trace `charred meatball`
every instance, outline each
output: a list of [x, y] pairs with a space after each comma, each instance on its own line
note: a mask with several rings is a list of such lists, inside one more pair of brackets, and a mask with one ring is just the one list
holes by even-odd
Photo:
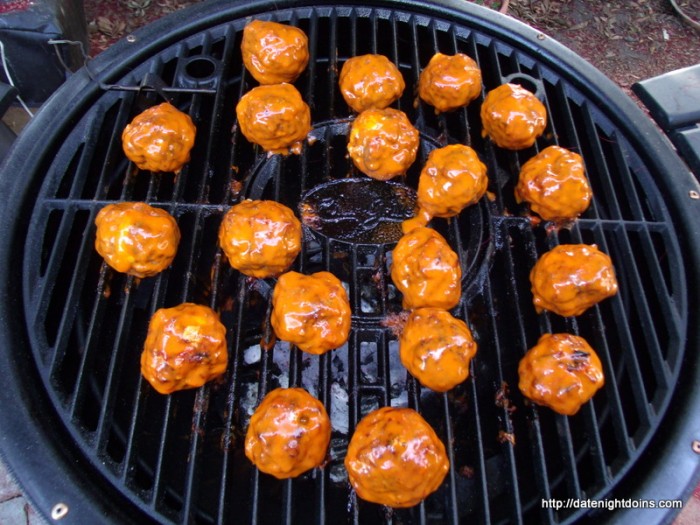
[[429, 62], [427, 67], [420, 73], [418, 93], [421, 99], [434, 107], [437, 113], [448, 112], [467, 105], [481, 94], [482, 78], [481, 71], [473, 59], [465, 54], [445, 55], [441, 53], [436, 53]]
[[174, 218], [166, 211], [141, 202], [124, 202], [106, 205], [98, 212], [95, 222], [97, 228], [95, 243], [96, 250], [114, 270], [141, 278], [154, 276], [168, 267], [175, 257], [180, 239], [180, 231]]
[[219, 242], [232, 267], [246, 275], [258, 278], [274, 277], [288, 269], [300, 251], [302, 236], [301, 224], [291, 209], [274, 201], [246, 200], [230, 208], [224, 217], [219, 232]]
[[449, 309], [457, 305], [461, 295], [461, 269], [457, 255], [442, 236], [434, 230], [426, 227], [417, 227], [410, 232], [401, 237], [393, 251], [393, 261], [391, 269], [391, 276], [394, 284], [403, 295], [403, 306], [407, 309], [430, 307]]
[[245, 440], [245, 453], [249, 460], [261, 471], [280, 479], [293, 478], [313, 468], [321, 466], [325, 460], [331, 434], [330, 420], [322, 403], [301, 388], [277, 388], [266, 395], [251, 417]]
[[438, 489], [449, 469], [449, 462], [443, 444], [428, 423], [414, 409], [385, 407], [370, 413], [359, 422], [349, 443], [345, 463], [350, 482], [359, 497], [368, 501], [397, 508], [414, 506]]
[[394, 177], [405, 173], [415, 160], [420, 139], [418, 130], [413, 126], [404, 112], [391, 108], [365, 110], [357, 116], [351, 127], [348, 148], [349, 155], [357, 168], [368, 176], [378, 180], [388, 180]]
[[351, 58], [345, 62], [340, 72], [339, 83], [341, 93], [347, 104], [355, 111], [359, 113], [367, 109], [384, 109], [400, 97], [405, 89], [405, 83], [399, 70], [388, 58], [382, 55], [369, 54]]
[[155, 172], [179, 172], [190, 159], [190, 153], [194, 144], [196, 129], [189, 115], [179, 110], [167, 102], [147, 109], [135, 117], [124, 129], [122, 135], [122, 144], [125, 155], [141, 170], [149, 170]]
[[563, 221], [575, 219], [588, 208], [592, 197], [592, 193], [587, 179], [584, 173], [584, 166], [581, 156], [574, 152], [553, 145], [546, 148], [534, 157], [530, 159], [522, 166], [515, 190], [515, 195], [518, 202], [524, 201], [530, 204], [530, 209], [546, 220], [555, 221]]
[[226, 329], [215, 312], [210, 307], [189, 303], [184, 303], [174, 307], [157, 310], [151, 319], [141, 359], [141, 372], [145, 379], [161, 394], [168, 394], [180, 390], [200, 387], [209, 381], [222, 375], [227, 368], [228, 358], [226, 339]]
[[284, 154], [293, 153], [297, 154], [301, 152], [302, 142], [307, 136], [311, 129], [311, 119], [309, 106], [303, 101], [299, 92], [293, 85], [284, 83], [275, 85], [263, 85], [252, 89], [241, 98], [236, 108], [236, 112], [240, 129], [248, 141], [259, 145], [271, 154], [278, 153]]
[[460, 213], [465, 207], [476, 204], [486, 191], [488, 183], [485, 164], [481, 162], [475, 151], [467, 145], [455, 144], [434, 150], [430, 153], [426, 163], [420, 175], [418, 186], [418, 202], [420, 207], [433, 217], [452, 217]]
[[339, 347], [347, 341], [349, 335], [351, 322], [351, 310], [346, 291], [339, 279], [329, 272], [318, 272], [311, 275], [305, 275], [291, 271], [280, 276], [273, 292], [271, 322], [276, 335], [281, 340], [290, 342], [305, 352], [313, 354], [322, 354]]
[[559, 334], [547, 334], [541, 336], [536, 346], [530, 349], [522, 359], [518, 367], [519, 379], [519, 387], [524, 396], [538, 404], [546, 406], [562, 415], [574, 415], [604, 384], [602, 365], [597, 355], [584, 338], [575, 335], [563, 333]]
[[532, 146], [546, 128], [547, 120], [546, 108], [534, 94], [517, 84], [506, 83], [496, 88], [488, 93], [481, 107], [481, 117], [483, 128], [482, 134], [489, 137], [500, 147], [513, 150], [519, 150]]
[[579, 245], [560, 245], [542, 255], [530, 272], [534, 306], [538, 311], [547, 310], [566, 317], [579, 315], [592, 306], [607, 298], [614, 296], [617, 292], [618, 286], [610, 256], [600, 251], [595, 245], [577, 244]]
[[305, 33], [299, 28], [274, 22], [258, 20], [253, 20], [245, 26], [241, 46], [242, 56], [245, 67], [260, 84], [274, 84], [294, 82], [307, 66], [309, 60], [308, 39]]
[[421, 384], [435, 391], [446, 392], [466, 380], [469, 374], [469, 365], [477, 350], [477, 346], [468, 327], [465, 322], [452, 316], [448, 311], [436, 308], [419, 308], [410, 313], [399, 339], [399, 350], [401, 362]]

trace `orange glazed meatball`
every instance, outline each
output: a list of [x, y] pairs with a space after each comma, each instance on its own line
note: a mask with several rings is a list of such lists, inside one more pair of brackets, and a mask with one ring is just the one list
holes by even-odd
[[258, 278], [274, 277], [282, 273], [291, 265], [301, 249], [302, 230], [300, 221], [296, 217], [291, 209], [274, 201], [246, 200], [230, 208], [224, 217], [219, 232], [219, 242], [232, 267], [246, 275]]
[[459, 53], [451, 56], [440, 53], [436, 53], [431, 59], [427, 67], [420, 73], [418, 91], [419, 97], [427, 103], [435, 107], [437, 113], [451, 111], [468, 104], [479, 96], [481, 92], [482, 78], [480, 69], [474, 60], [465, 54]]
[[466, 380], [469, 374], [469, 363], [476, 353], [477, 347], [470, 330], [465, 322], [452, 316], [448, 311], [436, 308], [420, 308], [411, 312], [401, 334], [399, 341], [399, 350], [401, 362], [422, 385], [439, 392], [446, 392]]
[[251, 417], [245, 440], [245, 453], [248, 458], [260, 471], [274, 476], [279, 479], [293, 478], [313, 468], [321, 466], [324, 462], [331, 435], [331, 426], [329, 418], [323, 404], [301, 388], [277, 388], [266, 395]]
[[97, 227], [95, 245], [96, 250], [104, 259], [107, 264], [118, 272], [126, 273], [140, 278], [154, 276], [168, 267], [175, 257], [180, 239], [180, 231], [174, 218], [165, 210], [152, 207], [144, 202], [124, 202], [106, 205], [98, 212], [95, 221]]
[[486, 166], [482, 163], [474, 150], [467, 145], [455, 144], [436, 149], [430, 153], [426, 163], [421, 172], [418, 184], [418, 201], [420, 208], [424, 210], [430, 215], [436, 217], [452, 217], [460, 213], [465, 207], [475, 204], [486, 192], [488, 181], [486, 174]]
[[618, 286], [610, 256], [600, 251], [595, 245], [577, 244], [579, 245], [560, 245], [542, 255], [530, 272], [530, 277], [534, 305], [537, 311], [547, 310], [566, 317], [579, 315], [595, 304], [617, 293]]
[[605, 384], [601, 363], [596, 353], [582, 337], [565, 333], [552, 335], [548, 333], [541, 336], [536, 346], [530, 349], [520, 362], [518, 370], [519, 376], [519, 387], [522, 393], [537, 404], [546, 406], [562, 415], [573, 415]]
[[242, 56], [245, 67], [260, 84], [277, 84], [285, 82], [293, 82], [303, 71], [309, 62], [308, 39], [306, 35], [301, 29], [291, 26], [269, 21], [253, 20], [245, 26], [241, 46]]
[[386, 57], [381, 55], [368, 54], [351, 58], [345, 62], [340, 72], [339, 83], [341, 93], [347, 104], [356, 112], [361, 112], [367, 109], [382, 109], [387, 107], [401, 96], [405, 88], [403, 77], [395, 65]]
[[167, 102], [147, 109], [135, 117], [124, 129], [122, 135], [122, 144], [124, 152], [128, 159], [135, 163], [139, 169], [157, 172], [179, 172], [184, 165], [190, 160], [190, 152], [194, 144], [196, 129], [190, 117]]
[[199, 387], [223, 374], [226, 370], [228, 359], [226, 340], [226, 329], [215, 312], [210, 307], [189, 303], [184, 303], [172, 308], [165, 308], [157, 310], [151, 319], [141, 359], [141, 372], [145, 379], [161, 394], [168, 394], [180, 390]]
[[583, 162], [581, 156], [558, 146], [549, 146], [525, 163], [521, 169], [518, 183], [515, 189], [515, 195], [518, 202], [524, 201], [529, 203], [532, 210], [545, 220], [560, 221], [576, 219], [580, 214], [588, 208], [592, 197], [592, 193], [584, 172]]
[[547, 121], [546, 108], [534, 94], [518, 85], [507, 83], [494, 89], [488, 93], [481, 107], [481, 118], [483, 127], [482, 136], [488, 136], [500, 147], [513, 150], [523, 149], [532, 146], [537, 138], [541, 135], [546, 127]]
[[412, 507], [438, 489], [449, 469], [449, 462], [443, 444], [428, 423], [414, 409], [385, 407], [370, 413], [359, 422], [349, 444], [345, 462], [350, 482], [359, 497], [368, 501], [392, 507]]
[[351, 127], [348, 148], [349, 155], [357, 168], [368, 176], [378, 180], [388, 180], [394, 177], [405, 173], [415, 160], [420, 139], [418, 130], [411, 124], [406, 115], [402, 111], [391, 108], [365, 110], [357, 116]]
[[407, 309], [430, 307], [449, 309], [457, 305], [461, 294], [461, 269], [457, 255], [442, 236], [434, 230], [426, 227], [418, 227], [401, 237], [393, 251], [393, 261], [391, 269], [391, 276], [394, 284], [403, 295], [403, 306]]
[[322, 354], [343, 345], [348, 339], [351, 322], [351, 310], [346, 292], [339, 279], [329, 272], [318, 272], [311, 275], [305, 275], [291, 271], [280, 276], [273, 292], [271, 323], [277, 337], [282, 340], [290, 342], [305, 352], [313, 354]]
[[263, 85], [252, 89], [241, 98], [236, 108], [238, 123], [243, 134], [250, 142], [257, 144], [270, 153], [277, 153], [286, 154], [290, 152], [297, 154], [301, 152], [302, 142], [307, 136], [311, 129], [311, 119], [309, 106], [303, 101], [298, 91], [293, 85], [284, 83], [276, 85]]

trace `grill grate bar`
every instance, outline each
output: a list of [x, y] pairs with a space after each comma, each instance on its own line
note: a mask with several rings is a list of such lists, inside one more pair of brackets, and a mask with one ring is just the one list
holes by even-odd
[[[621, 217], [624, 215], [622, 211], [618, 200], [616, 191], [610, 179], [611, 171], [608, 166], [608, 162], [605, 157], [601, 143], [598, 139], [598, 130], [594, 122], [588, 103], [584, 102], [582, 106], [582, 118], [585, 131], [588, 137], [596, 137], [596, 140], [590, 140], [588, 146], [588, 151], [582, 153], [586, 162], [586, 168], [589, 172], [593, 172], [593, 176], [589, 176], [598, 214], [602, 211], [599, 207], [604, 201], [607, 207], [605, 218], [614, 217]], [[595, 182], [598, 182], [599, 187], [594, 186]], [[640, 218], [634, 218], [640, 221]]]
[[[550, 481], [547, 468], [545, 447], [542, 435], [539, 410], [532, 405], [528, 411], [531, 417], [530, 422], [531, 444], [536, 482], [539, 494], [544, 499], [551, 499]], [[526, 330], [522, 323], [523, 315], [520, 309], [520, 301], [518, 287], [513, 287], [511, 291], [514, 298], [513, 302], [516, 319], [520, 320], [516, 325], [519, 340], [523, 348], [521, 356], [528, 350]], [[506, 259], [506, 268], [511, 283], [516, 281], [515, 269], [516, 265], [510, 245], [506, 243], [503, 252]], [[536, 249], [530, 231], [525, 248], [529, 254], [532, 265], [537, 258]], [[555, 523], [555, 517], [552, 509], [543, 507], [540, 511], [540, 518], [548, 523]], [[495, 319], [496, 311], [491, 309], [491, 316]], [[492, 286], [489, 285], [489, 296], [492, 297]], [[493, 301], [489, 301], [489, 309], [493, 308]], [[514, 480], [514, 485], [517, 485], [517, 480]]]
[[94, 352], [89, 350], [96, 346], [97, 335], [106, 311], [107, 303], [104, 299], [104, 291], [108, 285], [107, 278], [110, 272], [104, 262], [101, 267], [98, 284], [96, 290], [95, 303], [84, 339], [84, 350], [82, 354], [75, 382], [75, 387], [72, 397], [69, 402], [69, 412], [71, 419], [78, 419], [78, 412], [82, 405], [84, 396], [83, 392], [86, 387], [86, 383], [88, 379], [87, 371], [94, 356]]
[[198, 461], [200, 454], [200, 449], [206, 423], [208, 409], [210, 397], [210, 389], [208, 385], [204, 385], [196, 391], [195, 397], [192, 424], [192, 429], [188, 454], [189, 461], [186, 468], [184, 489], [183, 494], [183, 505], [181, 515], [181, 523], [187, 523], [191, 522], [196, 511], [196, 501], [195, 496], [199, 478], [196, 474], [198, 466]]
[[454, 442], [454, 434], [450, 414], [450, 406], [448, 396], [446, 393], [442, 395], [443, 413], [445, 423], [445, 442], [447, 443], [446, 450], [450, 464], [450, 468], [447, 477], [448, 482], [447, 491], [447, 500], [445, 512], [447, 522], [456, 525], [459, 523], [456, 486], [457, 484], [455, 472], [456, 469], [454, 449], [449, 444]]
[[[232, 362], [230, 376], [229, 389], [226, 398], [226, 403], [223, 434], [222, 439], [221, 482], [217, 500], [218, 508], [216, 523], [222, 525], [227, 522], [227, 494], [232, 490], [230, 478], [231, 447], [233, 446], [235, 437], [233, 433], [234, 419], [236, 411], [235, 406], [238, 400], [237, 392], [240, 388], [239, 371], [243, 355], [242, 348], [242, 330], [233, 330], [233, 339], [229, 338], [230, 358]], [[236, 324], [234, 326], [243, 327], [244, 307], [245, 299], [248, 293], [247, 288], [247, 279], [240, 274], [237, 278], [238, 288], [237, 300], [234, 304]], [[217, 257], [222, 258], [220, 250]]]
[[[608, 338], [599, 336], [605, 333], [604, 322], [599, 308], [594, 308], [594, 320], [596, 339], [588, 342], [593, 345], [602, 363], [605, 376], [605, 383], [604, 388], [611, 401], [608, 405], [615, 431], [616, 443], [625, 456], [629, 457], [632, 453], [628, 436], [629, 435], [620, 397], [620, 391], [608, 343]], [[590, 434], [594, 437], [595, 448], [601, 452], [597, 454], [591, 454], [598, 477], [601, 483], [607, 483], [610, 478], [610, 472], [605, 462], [604, 449], [601, 440], [598, 420], [596, 419], [594, 403], [587, 403], [583, 408]], [[580, 243], [584, 242], [581, 232], [582, 226], [587, 225], [593, 227], [597, 233], [600, 229], [592, 224], [579, 221], [572, 231], [575, 242]], [[603, 247], [608, 254], [607, 247]]]
[[481, 522], [488, 524], [492, 523], [489, 501], [489, 492], [486, 465], [486, 454], [484, 448], [485, 439], [480, 418], [481, 412], [477, 395], [477, 384], [479, 381], [478, 375], [475, 374], [475, 364], [473, 359], [470, 365], [470, 379], [467, 385], [471, 410], [471, 427], [473, 428], [474, 444], [477, 451], [476, 455], [477, 463], [474, 469], [479, 481], [477, 488], [479, 492], [480, 500], [478, 505], [478, 509], [481, 514]]
[[103, 450], [109, 433], [114, 406], [116, 391], [116, 385], [118, 384], [125, 354], [124, 347], [129, 342], [125, 340], [125, 334], [131, 333], [129, 328], [133, 315], [133, 289], [135, 278], [128, 277], [124, 293], [124, 297], [110, 358], [100, 410], [96, 433], [96, 444], [98, 450]]
[[[492, 285], [489, 278], [486, 283], [484, 293], [491, 320], [490, 325], [491, 336], [493, 340], [498, 372], [497, 379], [502, 387], [507, 382], [503, 374], [503, 363], [502, 353], [504, 344], [500, 341], [495, 304]], [[509, 485], [511, 500], [511, 520], [518, 523], [522, 521], [520, 494], [514, 450], [514, 445], [506, 439], [501, 445], [501, 449], [505, 451], [510, 473]], [[514, 431], [509, 413], [506, 407], [502, 405], [499, 418], [505, 426], [505, 432], [514, 436]], [[525, 342], [524, 330], [518, 326], [521, 341]], [[514, 289], [515, 296], [514, 301], [516, 308], [519, 303], [516, 289]], [[548, 492], [548, 484], [545, 476], [544, 485], [544, 490]], [[543, 456], [541, 449], [537, 451]]]
[[[126, 481], [127, 477], [137, 468], [138, 458], [137, 453], [139, 449], [138, 444], [138, 438], [141, 427], [145, 411], [145, 404], [149, 394], [147, 389], [150, 388], [143, 376], [139, 374], [138, 384], [135, 390], [133, 402], [134, 409], [129, 422], [129, 426], [128, 435], [126, 440], [122, 474], [122, 480]], [[169, 273], [167, 272], [156, 278], [153, 294], [153, 304], [149, 310], [150, 314], [149, 318], [155, 313], [156, 305], [161, 304], [165, 295]]]
[[152, 490], [150, 494], [150, 505], [157, 510], [162, 496], [163, 486], [163, 465], [166, 460], [165, 453], [168, 443], [168, 436], [171, 419], [173, 400], [175, 399], [171, 396], [166, 396], [164, 401], [162, 421], [160, 427], [162, 429], [158, 443]]
[[[617, 331], [622, 340], [623, 350], [621, 361], [622, 365], [619, 369], [619, 373], [627, 369], [635, 400], [636, 411], [642, 425], [649, 425], [654, 418], [647, 396], [639, 361], [635, 353], [634, 339], [629, 328], [629, 316], [616, 297], [612, 298], [613, 314], [616, 320]], [[611, 253], [605, 235], [597, 235], [596, 239], [605, 253]], [[625, 260], [629, 263], [633, 262], [627, 241], [626, 236], [622, 236], [622, 249], [630, 256]], [[629, 283], [630, 289], [641, 282], [636, 278], [634, 282]], [[629, 265], [634, 268], [636, 273], [636, 268], [633, 264]], [[624, 278], [629, 275], [626, 271]], [[599, 305], [593, 308], [600, 308]], [[617, 234], [616, 238], [621, 237]]]
[[[65, 301], [65, 307], [61, 313], [61, 318], [53, 344], [54, 350], [50, 356], [49, 375], [54, 377], [64, 360], [71, 333], [71, 327], [75, 321], [76, 314], [81, 293], [84, 288], [87, 275], [87, 268], [92, 250], [92, 246], [84, 242], [78, 251]], [[41, 325], [46, 322], [52, 298], [55, 292], [55, 287], [48, 285], [37, 288], [37, 300], [42, 307], [38, 309], [32, 323], [35, 329], [40, 329]], [[70, 235], [70, 226], [76, 219], [77, 210], [70, 208], [62, 215], [55, 248], [65, 256], [67, 252], [67, 241]], [[50, 283], [56, 279], [62, 267], [61, 262], [53, 251], [43, 279], [44, 283]], [[94, 216], [90, 214], [83, 232], [91, 227]]]
[[[133, 103], [134, 97], [133, 93], [118, 98], [113, 104], [95, 113], [101, 116], [105, 114], [116, 105], [118, 109], [107, 142], [107, 149], [105, 155], [105, 161], [100, 165], [98, 179], [94, 192], [91, 196], [95, 198], [104, 198], [108, 193], [111, 186], [114, 182], [115, 172], [119, 172], [116, 166], [127, 163], [122, 159], [123, 153], [121, 138], [121, 132], [128, 122], [129, 113], [129, 109]], [[77, 200], [80, 196], [74, 192], [74, 198], [69, 200]], [[100, 136], [96, 127], [94, 134], [96, 138]]]

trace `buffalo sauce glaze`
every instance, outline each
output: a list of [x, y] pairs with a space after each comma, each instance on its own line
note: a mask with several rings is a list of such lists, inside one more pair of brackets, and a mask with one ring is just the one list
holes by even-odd
[[313, 354], [322, 354], [339, 347], [347, 341], [349, 335], [351, 322], [351, 310], [346, 291], [339, 279], [329, 272], [322, 271], [309, 275], [291, 271], [280, 275], [273, 291], [272, 304], [271, 323], [277, 337], [281, 340], [292, 343], [305, 352]]
[[518, 85], [507, 83], [492, 90], [487, 94], [481, 107], [482, 135], [490, 137], [497, 145], [503, 148], [515, 150], [523, 149], [532, 146], [537, 138], [541, 135], [546, 127], [547, 121], [546, 108], [534, 94]]
[[245, 439], [245, 453], [248, 458], [258, 469], [279, 479], [292, 478], [324, 463], [331, 435], [331, 424], [324, 406], [307, 392], [300, 388], [278, 388], [268, 393], [252, 415]]
[[431, 151], [420, 175], [417, 192], [419, 207], [434, 217], [452, 217], [460, 213], [465, 207], [475, 204], [486, 192], [488, 181], [486, 174], [486, 167], [472, 148], [466, 145], [454, 144]]
[[538, 404], [546, 406], [562, 415], [574, 415], [604, 384], [602, 365], [596, 353], [582, 337], [570, 334], [547, 334], [541, 336], [536, 346], [530, 349], [520, 362], [518, 369], [520, 391], [528, 398]]
[[291, 265], [301, 249], [302, 232], [301, 224], [291, 209], [274, 201], [252, 200], [245, 200], [234, 206], [224, 215], [219, 231], [219, 244], [226, 255], [232, 267], [246, 275], [258, 278], [274, 277], [282, 273]]
[[347, 104], [358, 113], [367, 109], [383, 109], [391, 104], [401, 96], [405, 88], [405, 82], [399, 70], [388, 58], [382, 55], [368, 54], [350, 58], [346, 61], [341, 70], [339, 78], [339, 87], [342, 95]]
[[481, 94], [482, 78], [481, 72], [475, 61], [470, 57], [461, 53], [453, 55], [445, 55], [437, 52], [431, 59], [426, 67], [421, 73], [419, 79], [418, 93], [420, 98], [434, 107], [437, 113], [451, 111], [467, 105]]
[[236, 107], [236, 111], [239, 127], [244, 136], [251, 142], [259, 145], [271, 154], [279, 153], [284, 154], [293, 153], [297, 154], [301, 153], [302, 142], [307, 136], [311, 129], [311, 118], [309, 106], [305, 103], [297, 89], [291, 84], [283, 84], [257, 86], [245, 94], [240, 100]]
[[199, 387], [224, 373], [227, 367], [228, 359], [226, 340], [226, 329], [215, 312], [210, 307], [189, 303], [184, 303], [174, 307], [157, 310], [151, 319], [141, 358], [141, 371], [144, 378], [161, 394], [168, 394], [180, 390]]
[[242, 57], [245, 67], [260, 84], [275, 84], [295, 81], [309, 63], [308, 39], [305, 33], [299, 28], [269, 21], [253, 20], [245, 26], [241, 46]]
[[141, 202], [123, 202], [106, 205], [97, 214], [95, 222], [97, 228], [95, 243], [96, 250], [104, 259], [108, 265], [117, 271], [141, 278], [153, 276], [167, 268], [175, 257], [180, 239], [180, 231], [174, 218], [166, 211]]
[[584, 172], [582, 157], [576, 153], [554, 145], [546, 148], [523, 164], [515, 190], [515, 195], [518, 202], [529, 202], [531, 210], [544, 219], [558, 222], [575, 219], [588, 208], [592, 197], [592, 192]]
[[122, 144], [125, 155], [141, 170], [148, 170], [156, 172], [179, 172], [184, 165], [190, 160], [190, 153], [194, 144], [196, 129], [190, 117], [167, 102], [158, 105], [147, 109], [135, 117], [124, 129], [122, 135]]
[[537, 311], [547, 310], [566, 317], [579, 315], [595, 304], [616, 294], [618, 287], [612, 262], [609, 256], [601, 251], [594, 245], [577, 244], [579, 245], [559, 245], [542, 255], [530, 272], [530, 279], [534, 305]]
[[359, 497], [368, 501], [398, 508], [414, 506], [438, 489], [449, 469], [449, 462], [443, 444], [428, 423], [415, 411], [409, 408], [384, 407], [370, 413], [359, 422], [349, 443], [345, 463], [350, 482]]
[[436, 308], [419, 308], [410, 313], [399, 339], [399, 351], [401, 362], [421, 384], [435, 391], [446, 392], [466, 380], [469, 374], [469, 364], [477, 350], [477, 346], [468, 327], [465, 322], [452, 316], [448, 311]]
[[393, 251], [393, 262], [391, 268], [391, 276], [394, 284], [403, 295], [403, 306], [407, 309], [430, 307], [449, 309], [457, 305], [461, 294], [461, 269], [457, 255], [442, 236], [434, 230], [426, 227], [419, 226], [402, 236]]
[[358, 169], [367, 175], [378, 180], [388, 180], [394, 177], [405, 173], [415, 160], [420, 139], [418, 130], [411, 124], [406, 114], [399, 110], [391, 108], [365, 110], [357, 116], [351, 127], [348, 145], [348, 152], [353, 162]]

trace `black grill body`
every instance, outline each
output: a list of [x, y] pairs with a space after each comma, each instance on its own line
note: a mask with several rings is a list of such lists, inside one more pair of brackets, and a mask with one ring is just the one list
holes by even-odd
[[[556, 523], [616, 521], [664, 522], [673, 510], [543, 509], [542, 499], [683, 498], [698, 478], [698, 460], [691, 443], [699, 438], [700, 336], [697, 302], [700, 238], [696, 181], [652, 123], [621, 91], [571, 52], [525, 26], [471, 4], [394, 2], [359, 4], [212, 1], [174, 15], [136, 33], [90, 63], [55, 94], [19, 139], [2, 170], [4, 236], [0, 239], [2, 368], [8, 375], [2, 392], [2, 447], [5, 457], [38, 508], [47, 515], [58, 502], [70, 508], [63, 523], [337, 523]], [[422, 133], [418, 161], [399, 183], [412, 189], [430, 150], [458, 141], [473, 146], [488, 166], [491, 196], [452, 220], [433, 221], [459, 254], [463, 272], [463, 299], [453, 313], [469, 322], [479, 346], [468, 381], [444, 395], [420, 387], [400, 365], [396, 337], [384, 321], [402, 308], [388, 271], [401, 213], [402, 191], [376, 190], [353, 169], [344, 152], [351, 115], [337, 89], [338, 71], [347, 57], [380, 52], [399, 65], [408, 86], [398, 105]], [[332, 191], [342, 185], [349, 212], [326, 217], [334, 227], [305, 227], [304, 249], [293, 269], [307, 273], [329, 269], [347, 285], [353, 310], [353, 328], [348, 344], [324, 356], [310, 356], [272, 338], [268, 318], [272, 280], [249, 280], [231, 269], [217, 246], [218, 223], [230, 205], [244, 198], [274, 199], [294, 209]], [[358, 500], [350, 490], [342, 464], [349, 437], [361, 416], [388, 404], [419, 409], [446, 444], [452, 467], [441, 489], [413, 509], [392, 510]], [[251, 16], [298, 25], [310, 36], [311, 62], [296, 84], [312, 111], [314, 139], [299, 156], [268, 156], [243, 139], [236, 127], [234, 107], [241, 95], [256, 84], [243, 68], [240, 52], [241, 31]], [[551, 120], [544, 135], [530, 150], [511, 152], [498, 149], [481, 136], [478, 100], [462, 111], [439, 116], [423, 104], [414, 104], [418, 74], [436, 51], [467, 53], [480, 63], [486, 91], [510, 78], [540, 90]], [[195, 390], [160, 397], [139, 375], [139, 357], [150, 316], [158, 308], [186, 301], [208, 304], [218, 311], [229, 331], [230, 366], [224, 379]], [[324, 403], [334, 424], [327, 465], [293, 480], [279, 481], [257, 472], [243, 455], [242, 442], [251, 412], [265, 393], [278, 386], [303, 386]], [[517, 362], [543, 331], [580, 333], [600, 353], [607, 385], [573, 418], [527, 404], [517, 390]], [[183, 235], [174, 265], [157, 277], [138, 281], [110, 271], [93, 249], [95, 215], [106, 203], [142, 199], [175, 215]], [[560, 243], [595, 243], [613, 259], [620, 284], [620, 294], [574, 319], [534, 313], [527, 274], [540, 254]], [[520, 165], [550, 143], [581, 152], [595, 196], [592, 206], [571, 228], [555, 230], [525, 217], [512, 196]], [[193, 118], [198, 130], [191, 161], [178, 176], [137, 172], [121, 153], [120, 130], [141, 110], [162, 100], [162, 93]], [[516, 411], [501, 401], [505, 393]]]

